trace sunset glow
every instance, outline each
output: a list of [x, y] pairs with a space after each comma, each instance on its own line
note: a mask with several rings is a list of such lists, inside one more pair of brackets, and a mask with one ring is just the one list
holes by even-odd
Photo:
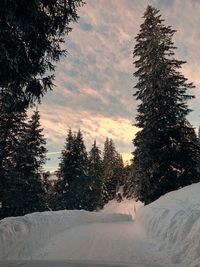
[[136, 81], [133, 77], [134, 67], [132, 61], [132, 51], [135, 43], [134, 38], [138, 33], [140, 25], [143, 21], [142, 17], [148, 3], [161, 10], [166, 25], [171, 25], [177, 32], [174, 37], [175, 44], [178, 48], [176, 52], [176, 57], [187, 61], [182, 70], [183, 74], [197, 86], [191, 93], [197, 97], [188, 103], [193, 111], [189, 116], [189, 121], [197, 128], [199, 124], [200, 78], [198, 67], [200, 60], [200, 32], [199, 28], [200, 22], [200, 1], [190, 0], [151, 0], [147, 1], [127, 0], [87, 0], [87, 4], [79, 10], [79, 23], [73, 25], [73, 30], [67, 38], [65, 46], [68, 52], [67, 57], [62, 59], [57, 68], [55, 82], [56, 86], [53, 92], [49, 92], [44, 98], [40, 107], [41, 119], [47, 141], [49, 152], [48, 156], [51, 160], [47, 164], [47, 169], [52, 170], [57, 168], [59, 152], [63, 147], [67, 131], [70, 126], [74, 132], [80, 128], [83, 132], [87, 148], [90, 149], [93, 140], [96, 139], [101, 149], [106, 137], [113, 139], [119, 152], [123, 155], [125, 161], [132, 157], [131, 153], [134, 149], [132, 142], [137, 129], [133, 124], [136, 113], [137, 103], [133, 95]]

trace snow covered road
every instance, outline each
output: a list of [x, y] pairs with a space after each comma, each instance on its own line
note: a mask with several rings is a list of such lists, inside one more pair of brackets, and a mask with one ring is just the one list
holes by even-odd
[[93, 261], [69, 261], [68, 259], [68, 261], [42, 260], [33, 260], [29, 261], [21, 261], [9, 262], [3, 263], [3, 265], [2, 266], [0, 261], [0, 267], [161, 267], [156, 265], [133, 264], [129, 265], [124, 264], [112, 263], [100, 263]]
[[57, 236], [52, 242], [32, 256], [32, 259], [59, 260], [81, 260], [111, 263], [115, 262], [118, 263], [140, 263], [153, 264], [161, 262], [157, 252], [155, 256], [155, 246], [153, 243], [149, 243], [144, 239], [144, 235], [141, 229], [137, 225], [137, 229], [134, 225], [134, 222], [126, 222], [106, 223], [96, 223], [77, 226], [67, 230]]
[[[0, 267], [41, 267], [73, 267], [80, 267], [91, 266], [95, 267], [118, 266], [143, 267], [200, 267], [200, 194], [200, 183], [198, 183], [167, 194], [149, 205], [141, 208], [141, 203], [137, 203], [133, 200], [125, 200], [120, 203], [113, 201], [109, 202], [103, 211], [99, 212], [75, 211], [62, 211], [35, 213], [20, 217], [14, 217], [6, 218], [0, 221]], [[93, 264], [88, 265], [89, 262]]]

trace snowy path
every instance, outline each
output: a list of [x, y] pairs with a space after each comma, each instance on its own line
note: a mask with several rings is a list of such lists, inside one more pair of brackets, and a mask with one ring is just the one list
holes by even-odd
[[[107, 204], [102, 212], [72, 211], [68, 210], [36, 213], [29, 214], [21, 217], [14, 217], [6, 218], [0, 221], [0, 267], [17, 267], [15, 266], [38, 267], [86, 267], [88, 262], [92, 263], [92, 266], [105, 267], [107, 262], [112, 264], [109, 266], [124, 266], [126, 263], [133, 267], [200, 267], [200, 184], [198, 183], [167, 194], [144, 208], [140, 208], [141, 204], [131, 200], [125, 200], [119, 203], [113, 200]], [[136, 210], [136, 217], [134, 222], [131, 216], [132, 215], [134, 219]]]
[[162, 257], [157, 250], [155, 244], [147, 242], [141, 228], [134, 226], [134, 222], [118, 222], [114, 223], [95, 223], [78, 226], [67, 230], [60, 234], [47, 246], [35, 254], [31, 259], [58, 260], [90, 260], [98, 262], [134, 263], [147, 264], [149, 265], [156, 264], [160, 266], [165, 266], [160, 264], [162, 261]]

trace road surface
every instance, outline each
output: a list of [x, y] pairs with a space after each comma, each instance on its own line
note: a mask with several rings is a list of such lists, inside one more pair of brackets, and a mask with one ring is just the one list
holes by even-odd
[[148, 266], [165, 266], [160, 264], [162, 261], [163, 255], [159, 253], [155, 244], [147, 240], [143, 231], [139, 226], [135, 227], [134, 222], [117, 222], [113, 223], [92, 223], [71, 228], [61, 233], [45, 247], [38, 251], [32, 256], [32, 260], [63, 260], [61, 261], [72, 260], [85, 262], [93, 261], [99, 263], [107, 263], [114, 264], [112, 263], [125, 264], [138, 264], [137, 267]]

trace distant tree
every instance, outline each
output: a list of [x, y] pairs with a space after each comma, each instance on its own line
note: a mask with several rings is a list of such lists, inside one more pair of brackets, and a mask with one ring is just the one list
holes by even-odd
[[75, 137], [72, 133], [71, 129], [69, 129], [64, 148], [62, 151], [61, 156], [61, 160], [59, 165], [58, 176], [58, 181], [55, 186], [55, 189], [57, 197], [56, 196], [57, 201], [56, 201], [54, 209], [64, 209], [69, 207], [69, 202], [71, 197], [72, 197], [70, 193], [69, 183], [73, 181], [74, 172], [75, 166], [75, 162], [74, 147]]
[[68, 134], [64, 150], [62, 152], [59, 173], [60, 178], [57, 184], [57, 190], [60, 197], [60, 201], [61, 208], [72, 209], [84, 209], [88, 210], [90, 205], [90, 194], [91, 190], [90, 185], [90, 180], [88, 174], [88, 163], [87, 154], [82, 135], [80, 129], [75, 137], [70, 130]]
[[135, 182], [135, 175], [134, 160], [132, 160], [130, 164], [126, 164], [126, 166], [124, 168], [124, 174], [125, 178], [124, 187], [124, 197], [130, 199], [135, 197], [135, 191], [137, 191], [136, 186], [137, 188], [137, 184]]
[[134, 152], [134, 158], [136, 193], [137, 198], [147, 204], [155, 200], [165, 193], [179, 188], [200, 180], [199, 172], [197, 167], [199, 160], [199, 145], [193, 127], [187, 121], [186, 116], [190, 111], [187, 105], [187, 100], [194, 97], [186, 94], [187, 89], [192, 89], [194, 86], [178, 71], [185, 62], [174, 59], [174, 45], [172, 41], [172, 37], [175, 31], [168, 26], [164, 25], [159, 11], [149, 5], [144, 15], [144, 23], [142, 23], [140, 31], [136, 38], [136, 44], [134, 50], [135, 66], [137, 70], [134, 74], [138, 81], [136, 85], [136, 99], [141, 101], [138, 107], [137, 124], [135, 125], [141, 129], [136, 135], [134, 142], [136, 148]]
[[2, 66], [0, 70], [0, 101], [6, 102], [8, 107], [12, 109], [22, 109], [32, 103], [36, 100], [40, 100], [47, 90], [52, 89], [53, 85], [54, 76], [46, 74], [55, 70], [55, 64], [66, 51], [60, 46], [64, 41], [64, 36], [72, 30], [69, 24], [77, 22], [78, 17], [77, 12], [77, 8], [83, 5], [83, 0], [60, 0], [56, 1], [48, 0], [30, 0], [26, 1], [6, 0], [2, 0], [0, 11], [0, 65]]
[[122, 155], [120, 154], [116, 151], [115, 157], [114, 168], [114, 173], [116, 177], [118, 185], [121, 186], [119, 185], [124, 185], [126, 181], [125, 180], [124, 165]]
[[56, 202], [56, 196], [54, 188], [55, 181], [53, 180], [52, 182], [51, 177], [51, 173], [48, 171], [44, 172], [43, 173], [42, 184], [44, 192], [43, 195], [43, 201], [45, 206], [47, 210], [53, 210]]
[[94, 143], [91, 150], [90, 150], [88, 158], [88, 173], [90, 180], [90, 185], [91, 191], [89, 195], [90, 195], [90, 209], [93, 210], [99, 209], [103, 207], [102, 192], [102, 178], [101, 180], [102, 172], [102, 165], [101, 152], [99, 148], [97, 147], [96, 142], [95, 140]]
[[106, 140], [104, 144], [103, 163], [102, 179], [103, 185], [103, 199], [104, 203], [108, 203], [107, 202], [115, 197], [117, 185], [119, 185], [120, 181], [122, 178], [123, 167], [122, 166], [123, 162], [121, 157], [117, 151], [116, 152], [115, 146], [112, 139], [110, 139], [106, 138]]

